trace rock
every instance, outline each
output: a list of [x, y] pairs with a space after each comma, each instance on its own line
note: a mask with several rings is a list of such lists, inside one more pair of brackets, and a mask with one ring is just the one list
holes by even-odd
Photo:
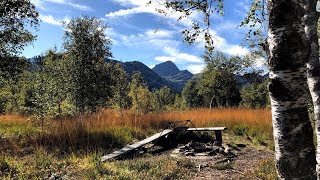
[[178, 145], [177, 148], [181, 149], [185, 149], [186, 147], [186, 145]]
[[217, 155], [216, 151], [213, 150], [208, 153], [209, 156], [213, 156]]
[[193, 155], [197, 156], [209, 156], [209, 154], [207, 153], [197, 153]]
[[232, 152], [230, 151], [231, 152], [228, 152], [224, 155], [228, 158], [233, 158], [237, 156]]
[[237, 147], [241, 148], [245, 148], [246, 146], [246, 144], [236, 144]]
[[221, 148], [222, 147], [217, 146], [213, 146], [212, 145], [211, 150], [217, 153], [219, 153], [219, 152]]
[[185, 155], [188, 156], [194, 156], [196, 155], [192, 152], [186, 152]]
[[205, 152], [206, 150], [206, 145], [204, 143], [200, 143], [194, 142], [196, 143], [193, 143], [189, 146], [193, 149], [194, 149], [195, 152]]
[[219, 151], [218, 153], [225, 154], [225, 150], [222, 146], [221, 148], [220, 146]]
[[218, 141], [214, 141], [213, 145], [216, 146], [220, 146], [222, 144]]
[[56, 173], [52, 173], [50, 177], [47, 179], [52, 180], [61, 179], [60, 175]]
[[182, 153], [181, 149], [175, 149], [171, 152], [174, 154], [179, 154], [181, 151]]

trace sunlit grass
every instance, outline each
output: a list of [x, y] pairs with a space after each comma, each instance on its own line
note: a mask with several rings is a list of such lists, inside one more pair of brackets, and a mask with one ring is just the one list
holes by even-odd
[[[141, 139], [148, 135], [166, 128], [166, 122], [171, 121], [191, 120], [196, 127], [217, 126], [223, 126], [229, 128], [228, 132], [240, 136], [250, 136], [255, 144], [266, 145], [266, 141], [270, 141], [271, 145], [273, 137], [271, 119], [271, 112], [267, 109], [246, 109], [234, 108], [232, 109], [214, 109], [210, 111], [209, 109], [195, 109], [183, 111], [175, 111], [157, 112], [146, 114], [139, 114], [129, 110], [121, 111], [107, 109], [99, 111], [99, 112], [93, 115], [86, 115], [69, 119], [50, 121], [48, 132], [56, 137], [49, 137], [48, 140], [57, 138], [60, 136], [69, 138], [71, 142], [78, 142], [80, 134], [81, 135], [90, 139], [94, 138], [99, 141], [101, 136], [107, 136], [114, 141], [115, 145], [122, 145], [129, 142], [133, 139]], [[181, 123], [180, 125], [185, 125], [185, 123]]]
[[194, 125], [198, 127], [215, 126], [222, 126], [227, 127], [229, 132], [239, 136], [250, 136], [258, 143], [263, 144], [265, 140], [272, 140], [272, 133], [271, 114], [270, 110], [264, 109], [243, 109], [236, 108], [232, 109], [201, 109], [195, 109], [183, 111], [175, 111], [157, 112], [146, 114], [140, 114], [130, 110], [121, 111], [106, 109], [100, 111], [94, 114], [90, 114], [69, 118], [64, 118], [56, 120], [46, 120], [45, 131], [40, 133], [40, 128], [30, 125], [30, 121], [27, 121], [27, 117], [14, 115], [0, 116], [0, 134], [14, 135], [29, 134], [34, 131], [42, 135], [37, 139], [37, 143], [45, 143], [51, 146], [62, 146], [75, 147], [83, 148], [83, 146], [90, 146], [90, 149], [95, 148], [104, 147], [104, 149], [110, 149], [121, 146], [135, 139], [142, 139], [151, 134], [162, 129], [167, 128], [165, 122], [170, 121], [191, 120]]
[[40, 179], [54, 177], [58, 178], [67, 177], [71, 177], [83, 179], [97, 179], [101, 178], [112, 179], [143, 179], [146, 177], [153, 179], [185, 179], [192, 170], [194, 166], [191, 162], [178, 161], [165, 155], [152, 157], [145, 157], [132, 160], [128, 160], [115, 162], [101, 163], [99, 158], [105, 153], [121, 147], [128, 143], [142, 139], [162, 129], [164, 129], [167, 121], [188, 120], [192, 120], [192, 123], [198, 127], [211, 126], [224, 126], [230, 129], [223, 134], [225, 139], [232, 137], [235, 139], [240, 139], [240, 143], [246, 139], [251, 138], [252, 143], [263, 145], [272, 140], [272, 136], [271, 115], [270, 110], [258, 109], [214, 109], [210, 111], [207, 109], [195, 109], [183, 111], [177, 111], [157, 112], [146, 114], [139, 114], [129, 110], [125, 110], [121, 112], [116, 110], [105, 109], [93, 114], [89, 114], [76, 117], [58, 119], [54, 120], [46, 119], [44, 131], [41, 128], [38, 123], [33, 124], [29, 117], [13, 115], [0, 116], [0, 169], [2, 169], [2, 175], [0, 172], [0, 179]]

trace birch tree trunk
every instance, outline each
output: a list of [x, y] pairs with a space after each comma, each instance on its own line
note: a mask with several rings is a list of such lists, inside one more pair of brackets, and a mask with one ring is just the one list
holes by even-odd
[[306, 13], [304, 4], [309, 0], [268, 0], [269, 20], [268, 42], [269, 64], [271, 68], [270, 73], [270, 82], [268, 86], [270, 94], [272, 110], [272, 118], [274, 131], [275, 149], [275, 156], [277, 171], [280, 179], [316, 179], [316, 167], [315, 148], [313, 142], [313, 130], [309, 119], [306, 99], [307, 89], [307, 69], [306, 64], [309, 58], [310, 52], [310, 44], [305, 29], [305, 22], [303, 19]]
[[319, 16], [316, 9], [317, 0], [309, 0], [306, 6], [307, 12], [305, 19], [308, 28], [305, 28], [307, 36], [311, 44], [311, 49], [309, 59], [307, 65], [307, 74], [308, 84], [312, 99], [314, 108], [315, 129], [317, 136], [317, 153], [316, 157], [317, 163], [316, 169], [317, 173], [317, 178], [320, 179], [320, 72], [319, 51], [319, 47], [317, 31], [317, 24]]

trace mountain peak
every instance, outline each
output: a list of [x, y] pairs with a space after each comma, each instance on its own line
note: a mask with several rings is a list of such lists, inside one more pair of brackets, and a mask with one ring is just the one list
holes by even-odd
[[152, 70], [159, 75], [164, 78], [180, 91], [182, 91], [183, 88], [187, 81], [189, 81], [193, 76], [194, 75], [187, 70], [184, 70], [180, 71], [178, 67], [171, 61], [166, 61], [155, 66]]
[[180, 72], [179, 68], [171, 61], [168, 61], [158, 64], [153, 68], [151, 69], [159, 75], [162, 76], [169, 76], [174, 75]]

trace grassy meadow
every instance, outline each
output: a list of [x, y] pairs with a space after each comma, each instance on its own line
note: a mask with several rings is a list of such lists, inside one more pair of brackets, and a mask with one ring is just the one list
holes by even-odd
[[271, 114], [270, 110], [262, 109], [211, 109], [194, 109], [183, 111], [175, 111], [157, 112], [146, 114], [137, 114], [130, 110], [121, 111], [105, 109], [93, 114], [70, 118], [65, 117], [60, 119], [46, 120], [43, 129], [38, 122], [34, 122], [32, 118], [15, 115], [8, 115], [0, 116], [0, 179], [34, 179], [53, 178], [100, 179], [143, 179], [147, 177], [153, 179], [186, 179], [195, 168], [190, 160], [178, 160], [166, 155], [152, 156], [147, 154], [139, 158], [128, 160], [102, 163], [98, 160], [105, 153], [121, 147], [128, 143], [142, 139], [165, 128], [168, 121], [191, 120], [196, 127], [215, 126], [224, 126], [230, 128], [222, 135], [225, 140], [231, 139], [235, 142], [250, 142], [252, 146], [269, 149], [273, 149], [272, 136]]

